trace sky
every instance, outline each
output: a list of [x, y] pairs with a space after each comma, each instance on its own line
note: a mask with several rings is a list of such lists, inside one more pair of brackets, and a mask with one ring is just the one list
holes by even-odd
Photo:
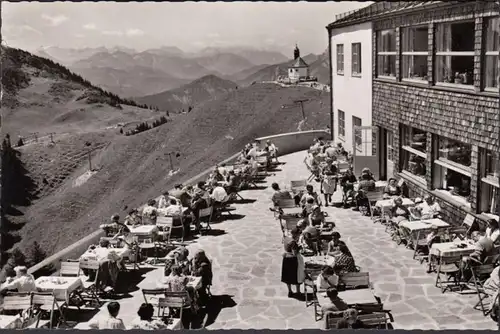
[[58, 2], [44, 3], [34, 2], [11, 3], [2, 1], [2, 37], [7, 45], [32, 51], [41, 47], [55, 46], [69, 48], [125, 46], [139, 50], [164, 46], [176, 46], [188, 52], [196, 51], [206, 47], [247, 46], [290, 53], [296, 42], [304, 53], [322, 53], [327, 47], [327, 34], [325, 26], [334, 21], [336, 14], [367, 6], [367, 2], [270, 2], [142, 2], [88, 2], [84, 3]]

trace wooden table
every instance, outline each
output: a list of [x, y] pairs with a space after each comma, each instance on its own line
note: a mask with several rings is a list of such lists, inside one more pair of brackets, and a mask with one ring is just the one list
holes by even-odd
[[70, 277], [48, 276], [42, 276], [35, 280], [35, 284], [38, 290], [44, 292], [53, 292], [57, 300], [65, 301], [69, 304], [69, 298], [72, 292], [84, 285], [79, 277]]
[[130, 228], [130, 233], [137, 236], [148, 237], [153, 237], [158, 231], [158, 227], [155, 225], [141, 225], [136, 227]]
[[[373, 290], [369, 288], [363, 289], [358, 289], [342, 291], [338, 293], [339, 298], [341, 298], [348, 306], [364, 304], [372, 304], [377, 302]], [[322, 306], [329, 304], [331, 300], [327, 296], [325, 292], [322, 292], [317, 294], [319, 304]]]
[[22, 325], [22, 321], [20, 317], [19, 316], [9, 315], [0, 315], [0, 329], [19, 329]]
[[450, 226], [449, 224], [438, 218], [434, 218], [434, 219], [423, 220], [417, 221], [404, 221], [400, 223], [400, 227], [401, 226], [407, 229], [412, 233], [424, 230], [430, 230], [433, 225], [438, 227], [439, 228], [446, 228]]
[[327, 265], [333, 267], [335, 263], [335, 257], [327, 255], [325, 256], [319, 255], [321, 256], [316, 256], [304, 257], [304, 261], [306, 265], [320, 265], [322, 266]]
[[[475, 248], [474, 244], [472, 242], [463, 241], [459, 242], [455, 242], [435, 243], [431, 246], [430, 254], [439, 257], [463, 256], [467, 256], [474, 252]], [[456, 247], [457, 245], [462, 243], [467, 244], [467, 247], [463, 248]]]
[[130, 249], [126, 248], [108, 248], [98, 247], [93, 250], [88, 250], [83, 254], [79, 257], [80, 263], [80, 268], [85, 269], [89, 269], [86, 262], [90, 260], [96, 260], [101, 264], [105, 262], [111, 261], [110, 255], [111, 251], [115, 253], [117, 258], [121, 259], [128, 258], [130, 254]]
[[[187, 285], [187, 287], [191, 287], [195, 290], [197, 290], [201, 289], [202, 285], [202, 279], [201, 277], [189, 276], [190, 280]], [[160, 289], [164, 288], [168, 288], [164, 280], [166, 278], [162, 278], [164, 279], [159, 280], [156, 285], [156, 288]]]

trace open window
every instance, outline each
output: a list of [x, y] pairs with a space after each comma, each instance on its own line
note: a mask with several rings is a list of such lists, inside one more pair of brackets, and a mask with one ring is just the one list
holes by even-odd
[[420, 26], [416, 27], [409, 27], [401, 29], [402, 51], [402, 80], [408, 80], [427, 81], [428, 79], [428, 41], [428, 26]]

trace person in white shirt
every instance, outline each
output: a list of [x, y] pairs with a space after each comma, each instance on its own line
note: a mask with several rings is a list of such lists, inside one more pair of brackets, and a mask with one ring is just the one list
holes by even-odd
[[430, 219], [435, 218], [440, 215], [441, 208], [440, 206], [435, 200], [432, 196], [428, 195], [424, 198], [424, 202], [422, 203], [417, 207], [420, 212], [421, 216], [421, 219]]
[[224, 163], [222, 164], [218, 167], [218, 168], [219, 173], [225, 178], [223, 179], [227, 179], [228, 173], [228, 169], [227, 171], [226, 164]]
[[218, 186], [214, 188], [210, 196], [213, 200], [217, 203], [223, 202], [227, 195], [227, 193], [223, 186]]
[[26, 266], [18, 266], [14, 268], [14, 269], [17, 277], [9, 279], [0, 287], [0, 291], [11, 290], [17, 290], [17, 292], [26, 293], [32, 292], [36, 292], [37, 290], [34, 277], [30, 274], [28, 274]]
[[169, 203], [170, 205], [166, 208], [163, 211], [166, 216], [181, 216], [183, 213], [183, 208], [178, 202], [176, 199], [171, 199]]
[[174, 201], [179, 202], [175, 197], [171, 196], [170, 195], [168, 191], [165, 191], [160, 198], [158, 204], [158, 209], [162, 209], [166, 208], [170, 205], [171, 201], [172, 200], [176, 200]]
[[118, 318], [117, 317], [120, 310], [120, 304], [117, 302], [111, 302], [107, 305], [108, 313], [106, 316], [96, 320], [90, 322], [88, 326], [92, 329], [97, 329], [101, 330], [106, 329], [119, 329], [124, 330], [126, 329], [122, 319]]
[[275, 159], [276, 163], [279, 163], [277, 153], [278, 155], [278, 148], [269, 140], [267, 140], [266, 145], [268, 148], [271, 160], [274, 159]]
[[494, 219], [489, 219], [488, 222], [488, 226], [486, 230], [486, 237], [487, 237], [491, 239], [493, 243], [500, 241], [499, 236], [500, 238], [500, 231], [498, 222]]
[[318, 276], [315, 283], [318, 291], [325, 291], [332, 288], [336, 288], [338, 284], [339, 278], [335, 273], [333, 268], [329, 266], [323, 266], [322, 271]]
[[147, 216], [148, 217], [157, 215], [156, 214], [156, 209], [157, 211], [156, 205], [156, 201], [152, 199], [153, 200], [148, 201], [147, 205], [142, 209], [142, 215], [143, 217]]

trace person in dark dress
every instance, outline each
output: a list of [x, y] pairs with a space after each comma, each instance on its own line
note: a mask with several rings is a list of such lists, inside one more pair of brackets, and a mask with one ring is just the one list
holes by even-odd
[[361, 329], [365, 328], [365, 326], [362, 321], [358, 319], [358, 314], [357, 310], [353, 309], [349, 309], [345, 311], [344, 312], [344, 318], [338, 321], [337, 325], [337, 329]]
[[348, 169], [344, 174], [342, 178], [341, 179], [341, 185], [344, 196], [344, 206], [347, 207], [348, 205], [347, 200], [350, 196], [352, 199], [351, 205], [353, 206], [355, 205], [354, 192], [354, 185], [357, 181], [357, 179], [351, 169]]
[[[299, 276], [299, 259], [298, 261], [299, 249], [298, 240], [300, 236], [300, 231], [295, 227], [291, 232], [292, 237], [285, 239], [284, 245], [285, 251], [283, 255], [281, 281], [287, 285], [288, 291], [288, 297], [292, 297], [296, 295], [300, 294], [300, 285], [304, 279]], [[297, 292], [294, 295], [291, 286], [295, 284]]]

